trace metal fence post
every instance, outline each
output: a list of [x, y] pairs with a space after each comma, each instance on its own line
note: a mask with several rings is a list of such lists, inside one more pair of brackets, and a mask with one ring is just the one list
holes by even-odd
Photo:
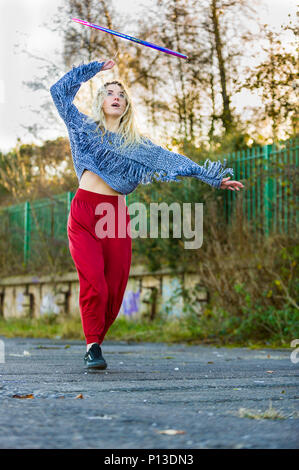
[[264, 162], [263, 166], [264, 172], [264, 178], [263, 195], [264, 217], [264, 234], [268, 236], [270, 232], [270, 219], [271, 215], [270, 202], [270, 189], [269, 166], [269, 156], [272, 148], [272, 144], [264, 146], [263, 158]]
[[67, 215], [69, 214], [71, 205], [72, 197], [72, 192], [68, 191], [67, 194]]
[[30, 204], [27, 200], [24, 205], [24, 264], [27, 265], [29, 257], [30, 245]]

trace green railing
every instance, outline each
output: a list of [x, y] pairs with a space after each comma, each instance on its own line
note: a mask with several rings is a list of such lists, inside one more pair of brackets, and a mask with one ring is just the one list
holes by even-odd
[[26, 201], [25, 203], [12, 206], [5, 208], [0, 208], [0, 216], [2, 232], [9, 237], [11, 249], [16, 255], [23, 251], [23, 260], [26, 265], [30, 257], [39, 256], [43, 255], [42, 251], [46, 245], [52, 244], [54, 253], [56, 248], [65, 244], [67, 237], [67, 218], [69, 213], [71, 201], [75, 193], [68, 192], [63, 194], [44, 199], [31, 202]]
[[[228, 159], [227, 166], [233, 167], [235, 171], [234, 179], [242, 181], [245, 186], [245, 190], [239, 192], [227, 190], [222, 192], [225, 220], [230, 223], [238, 204], [242, 205], [242, 214], [257, 232], [266, 235], [275, 232], [295, 234], [298, 224], [298, 185], [296, 181], [298, 162], [298, 137], [279, 144], [253, 148], [223, 156]], [[66, 245], [67, 235], [67, 221], [71, 202], [75, 192], [68, 192], [51, 198], [29, 202], [0, 209], [1, 225], [4, 234], [9, 234], [11, 248], [16, 253], [23, 253], [23, 259], [25, 264], [36, 256], [42, 256], [42, 250], [45, 243], [53, 248], [54, 253], [57, 246]], [[138, 200], [138, 194], [135, 192], [126, 196], [127, 206]], [[181, 184], [186, 186], [187, 193], [187, 183], [185, 178]]]
[[243, 181], [245, 188], [243, 192], [227, 191], [224, 198], [226, 219], [228, 223], [234, 213], [238, 201], [243, 207], [243, 213], [254, 230], [266, 235], [273, 233], [296, 233], [298, 222], [298, 157], [299, 143], [297, 138], [279, 143], [262, 147], [256, 147], [227, 155], [228, 162], [227, 166], [233, 167], [235, 171], [234, 179]]

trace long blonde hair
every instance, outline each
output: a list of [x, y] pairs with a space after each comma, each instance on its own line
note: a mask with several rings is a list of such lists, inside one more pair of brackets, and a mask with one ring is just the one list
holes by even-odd
[[124, 83], [117, 80], [113, 80], [105, 83], [98, 89], [92, 106], [92, 111], [91, 118], [97, 123], [96, 132], [102, 131], [102, 138], [108, 132], [105, 116], [102, 105], [107, 94], [106, 89], [108, 85], [115, 84], [121, 87], [125, 95], [126, 103], [126, 107], [124, 112], [121, 117], [119, 127], [117, 133], [123, 138], [123, 142], [118, 149], [123, 149], [129, 146], [134, 146], [140, 144], [146, 144], [147, 135], [142, 135], [137, 125], [135, 117], [135, 109], [129, 89]]

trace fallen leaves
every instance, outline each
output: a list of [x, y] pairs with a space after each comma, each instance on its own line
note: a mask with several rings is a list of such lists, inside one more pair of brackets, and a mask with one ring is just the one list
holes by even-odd
[[[34, 394], [26, 394], [22, 395], [18, 394], [16, 394], [12, 396], [12, 398], [23, 399], [35, 399]], [[74, 398], [77, 399], [83, 399], [84, 397], [82, 393], [80, 393]], [[61, 395], [56, 398], [60, 399], [65, 399], [65, 396], [63, 395]]]
[[25, 399], [34, 399], [34, 395], [32, 394], [20, 395], [16, 394], [12, 396], [12, 398]]
[[181, 430], [169, 429], [165, 429], [167, 430], [155, 431], [159, 434], [174, 435], [181, 434], [185, 434], [185, 431]]

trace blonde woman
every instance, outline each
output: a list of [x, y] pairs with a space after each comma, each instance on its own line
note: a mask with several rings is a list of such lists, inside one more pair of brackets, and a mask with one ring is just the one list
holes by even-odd
[[133, 104], [129, 91], [121, 81], [116, 80], [105, 83], [98, 91], [92, 107], [91, 118], [80, 112], [72, 102], [81, 85], [99, 72], [111, 69], [115, 64], [113, 60], [101, 62], [96, 61], [74, 67], [49, 89], [60, 116], [66, 124], [69, 136], [73, 161], [79, 185], [71, 204], [67, 227], [70, 252], [77, 270], [80, 285], [79, 302], [82, 324], [87, 346], [84, 361], [86, 368], [106, 369], [107, 364], [102, 354], [101, 345], [108, 330], [118, 315], [122, 302], [130, 271], [132, 249], [129, 212], [125, 200], [125, 195], [133, 192], [139, 184], [150, 184], [154, 178], [160, 181], [179, 181], [176, 176], [188, 176], [195, 177], [215, 188], [237, 190], [244, 186], [239, 181], [230, 181], [230, 177], [224, 178], [226, 173], [233, 175], [233, 170], [225, 167], [225, 163], [206, 161], [204, 166], [200, 166], [187, 157], [167, 150], [156, 144], [140, 133], [135, 121]]

